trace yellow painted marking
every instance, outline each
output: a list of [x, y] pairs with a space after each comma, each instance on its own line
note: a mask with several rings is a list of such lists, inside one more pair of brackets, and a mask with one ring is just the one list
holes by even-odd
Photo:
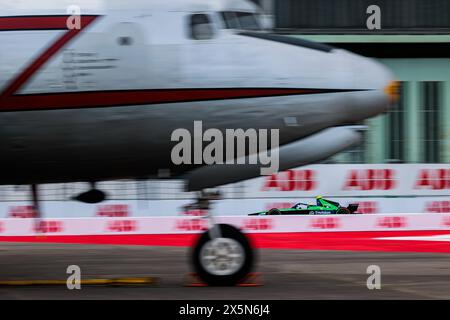
[[[81, 285], [146, 285], [155, 284], [157, 281], [157, 279], [153, 277], [143, 277], [141, 278], [127, 278], [105, 279], [82, 279], [80, 282]], [[0, 286], [27, 286], [64, 285], [68, 284], [66, 280], [7, 280], [5, 281], [0, 281]]]

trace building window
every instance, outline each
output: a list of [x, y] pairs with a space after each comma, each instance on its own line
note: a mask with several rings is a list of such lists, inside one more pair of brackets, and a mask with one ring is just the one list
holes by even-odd
[[423, 148], [423, 161], [426, 163], [436, 163], [441, 162], [440, 141], [441, 143], [440, 134], [441, 130], [440, 119], [440, 109], [441, 107], [440, 102], [441, 82], [422, 82], [422, 105], [421, 107], [423, 123], [422, 130], [423, 130], [422, 134], [423, 138], [422, 142]]
[[400, 163], [405, 162], [405, 149], [406, 145], [405, 136], [405, 108], [404, 101], [405, 83], [401, 83], [400, 89], [400, 98], [398, 102], [392, 107], [386, 118], [386, 162], [393, 163]]

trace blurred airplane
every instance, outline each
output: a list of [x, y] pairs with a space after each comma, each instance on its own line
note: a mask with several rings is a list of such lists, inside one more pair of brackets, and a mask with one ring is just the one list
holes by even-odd
[[[280, 129], [280, 169], [286, 169], [322, 160], [360, 141], [360, 126], [352, 126], [386, 111], [396, 95], [397, 84], [389, 70], [373, 60], [322, 44], [266, 32], [261, 24], [259, 9], [251, 1], [241, 0], [112, 0], [99, 2], [93, 7], [70, 8], [69, 14], [59, 1], [43, 1], [42, 7], [32, 0], [25, 0], [16, 6], [10, 2], [0, 15], [0, 184], [31, 184], [84, 181], [91, 182], [114, 179], [171, 177], [185, 179], [189, 190], [199, 190], [259, 176], [258, 165], [174, 165], [171, 160], [171, 133], [178, 128], [191, 128], [194, 121], [201, 120], [205, 129]], [[87, 202], [97, 202], [104, 199], [104, 194], [94, 188], [77, 199]], [[35, 203], [37, 207], [37, 190], [33, 188]]]
[[56, 11], [35, 9], [31, 12], [9, 10], [10, 16], [0, 16], [0, 40], [2, 45], [0, 63], [0, 164], [4, 169], [0, 175], [0, 184], [30, 184], [149, 177], [157, 177], [160, 169], [167, 169], [171, 177], [188, 176], [190, 189], [199, 189], [228, 183], [247, 178], [232, 174], [239, 166], [214, 166], [215, 176], [203, 175], [201, 166], [173, 166], [170, 156], [174, 143], [170, 141], [171, 133], [178, 128], [190, 128], [195, 120], [202, 120], [205, 128], [257, 128], [276, 128], [280, 130], [280, 144], [286, 148], [293, 143], [299, 143], [298, 151], [281, 158], [282, 169], [320, 160], [346, 148], [358, 139], [351, 128], [339, 128], [344, 125], [354, 124], [385, 111], [389, 104], [392, 74], [382, 66], [372, 60], [321, 44], [259, 31], [258, 9], [251, 2], [224, 0], [212, 1], [200, 0], [134, 1], [107, 1], [101, 12], [90, 12], [82, 8], [80, 29], [67, 30], [68, 17]]

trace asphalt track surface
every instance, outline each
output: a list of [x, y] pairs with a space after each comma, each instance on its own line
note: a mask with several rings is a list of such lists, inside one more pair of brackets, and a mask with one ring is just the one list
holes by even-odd
[[[176, 247], [163, 247], [61, 244], [0, 243], [0, 280], [46, 280], [67, 279], [66, 269], [70, 265], [80, 265], [83, 278], [158, 277], [157, 284], [139, 287], [121, 286], [83, 286], [81, 290], [69, 290], [64, 286], [18, 286], [10, 287], [0, 286], [0, 299], [200, 299], [232, 299], [237, 300], [256, 299], [260, 300], [269, 299], [450, 299], [450, 255], [431, 253], [355, 252], [343, 251], [259, 250], [259, 261], [257, 270], [263, 273], [262, 278], [264, 285], [260, 287], [228, 287], [224, 288], [204, 287], [186, 287], [186, 275], [190, 270], [187, 257], [190, 248]], [[368, 275], [366, 271], [369, 265], [379, 265], [382, 273], [382, 290], [367, 290], [366, 283]]]

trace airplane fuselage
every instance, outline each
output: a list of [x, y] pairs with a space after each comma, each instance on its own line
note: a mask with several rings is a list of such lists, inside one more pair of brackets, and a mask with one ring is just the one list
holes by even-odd
[[[101, 180], [157, 176], [159, 171], [168, 169], [174, 177], [190, 171], [192, 166], [176, 166], [171, 163], [171, 133], [178, 128], [191, 129], [195, 120], [201, 120], [205, 128], [216, 128], [222, 131], [235, 128], [279, 129], [281, 146], [304, 138], [327, 128], [358, 123], [387, 110], [390, 100], [384, 89], [392, 79], [391, 73], [372, 60], [319, 44], [290, 40], [286, 37], [228, 27], [223, 13], [232, 9], [220, 8], [205, 3], [188, 11], [184, 5], [177, 10], [149, 5], [138, 10], [130, 4], [123, 9], [105, 8], [100, 12], [82, 13], [79, 29], [67, 29], [68, 15], [42, 11], [36, 15], [11, 13], [0, 17], [0, 163], [0, 184], [19, 184]], [[203, 15], [209, 19], [208, 32], [196, 36], [195, 20], [205, 18], [194, 15]], [[296, 118], [297, 126], [286, 125], [286, 119]]]

